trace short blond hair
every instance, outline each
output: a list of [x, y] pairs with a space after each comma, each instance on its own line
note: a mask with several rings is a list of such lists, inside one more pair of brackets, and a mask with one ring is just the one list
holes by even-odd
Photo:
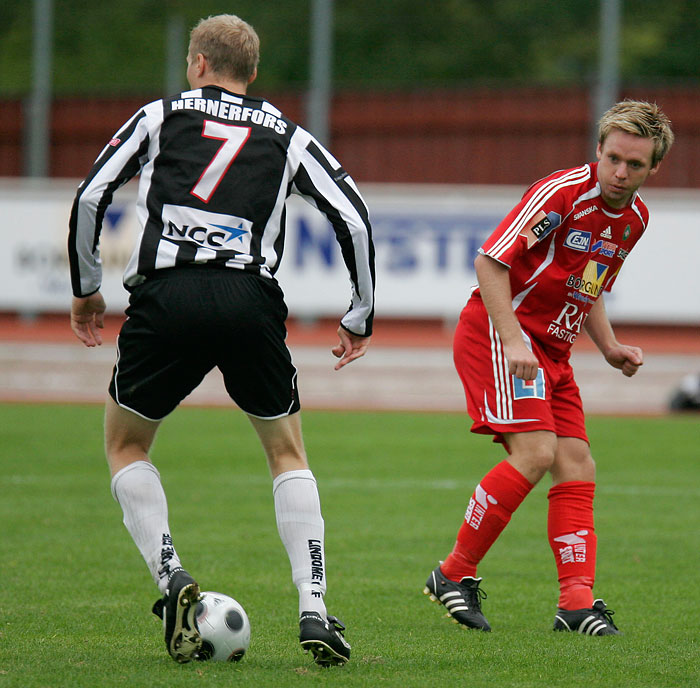
[[653, 144], [652, 167], [658, 164], [668, 152], [674, 142], [674, 136], [669, 119], [657, 104], [627, 99], [616, 104], [603, 114], [598, 125], [598, 141], [601, 147], [612, 130], [618, 130], [652, 140]]
[[253, 27], [235, 15], [223, 14], [201, 19], [191, 32], [188, 53], [191, 59], [200, 53], [206, 57], [212, 70], [221, 76], [247, 82], [256, 71], [259, 60], [259, 38]]

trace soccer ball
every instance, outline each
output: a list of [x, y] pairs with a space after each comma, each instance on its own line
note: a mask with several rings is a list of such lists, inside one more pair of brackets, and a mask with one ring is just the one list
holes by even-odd
[[203, 643], [197, 657], [198, 660], [227, 661], [238, 661], [242, 658], [249, 646], [250, 640], [250, 624], [246, 613], [242, 606], [233, 598], [221, 593], [208, 591], [202, 593], [201, 599], [196, 606], [196, 620]]

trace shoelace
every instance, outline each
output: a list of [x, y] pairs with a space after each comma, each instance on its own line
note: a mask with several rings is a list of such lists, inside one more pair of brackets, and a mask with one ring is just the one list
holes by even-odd
[[485, 599], [488, 597], [485, 591], [480, 588], [478, 582], [477, 585], [473, 587], [467, 588], [467, 597], [468, 605], [473, 609], [480, 611], [481, 607], [481, 600]]
[[615, 613], [613, 610], [609, 609], [603, 605], [599, 605], [595, 610], [601, 618], [613, 628], [617, 630], [616, 626], [612, 619], [612, 618]]

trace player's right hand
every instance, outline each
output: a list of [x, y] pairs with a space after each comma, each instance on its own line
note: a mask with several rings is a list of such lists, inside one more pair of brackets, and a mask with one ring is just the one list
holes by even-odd
[[511, 346], [504, 345], [504, 353], [508, 362], [509, 374], [524, 380], [534, 380], [537, 376], [539, 367], [539, 362], [536, 356], [527, 347], [523, 341]]
[[87, 347], [98, 346], [102, 344], [102, 337], [100, 331], [104, 326], [104, 313], [107, 305], [99, 291], [85, 297], [73, 297], [71, 309], [71, 328], [80, 341]]
[[335, 370], [339, 370], [346, 365], [356, 359], [362, 357], [365, 353], [370, 342], [370, 337], [362, 337], [353, 334], [347, 331], [341, 326], [337, 331], [339, 338], [339, 343], [331, 349], [334, 356], [340, 360], [334, 367]]

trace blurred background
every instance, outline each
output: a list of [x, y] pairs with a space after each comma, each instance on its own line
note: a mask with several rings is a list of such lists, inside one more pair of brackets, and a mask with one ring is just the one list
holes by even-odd
[[[266, 98], [325, 142], [360, 186], [370, 206], [377, 249], [377, 317], [402, 345], [434, 333], [434, 346], [449, 347], [450, 329], [475, 280], [472, 265], [477, 248], [531, 182], [553, 171], [594, 160], [596, 120], [615, 101], [628, 97], [658, 102], [671, 119], [677, 137], [673, 149], [642, 194], [651, 211], [651, 225], [607, 303], [613, 322], [649, 336], [687, 357], [700, 350], [700, 286], [696, 267], [700, 248], [700, 0], [492, 0], [351, 0], [243, 0], [237, 1], [126, 0], [101, 4], [88, 0], [8, 0], [0, 6], [0, 232], [5, 250], [0, 258], [0, 339], [31, 340], [40, 336], [37, 327], [58, 317], [64, 326], [70, 298], [65, 247], [68, 214], [77, 183], [118, 128], [146, 102], [185, 88], [185, 59], [189, 31], [201, 16], [235, 12], [254, 26], [262, 39], [259, 76], [249, 93]], [[348, 298], [347, 279], [329, 227], [309, 206], [290, 204], [286, 257], [279, 276], [290, 307], [290, 329], [298, 322], [308, 328], [340, 315]], [[103, 228], [104, 290], [112, 316], [118, 320], [127, 301], [120, 279], [137, 228], [133, 211], [134, 185], [128, 185], [116, 196]], [[665, 389], [657, 394], [656, 409], [682, 375], [700, 368], [692, 357], [664, 375]], [[15, 384], [0, 375], [0, 387]]]
[[[697, 188], [700, 184], [700, 1], [696, 0], [527, 0], [400, 0], [336, 2], [325, 0], [238, 1], [124, 0], [114, 3], [79, 0], [7, 0], [0, 9], [0, 176], [82, 177], [111, 133], [143, 103], [185, 88], [184, 64], [189, 31], [202, 15], [233, 12], [250, 22], [260, 34], [262, 58], [254, 93], [274, 101], [293, 120], [309, 126], [309, 105], [320, 89], [329, 101], [328, 134], [319, 132], [358, 181], [387, 183], [527, 184], [554, 169], [576, 165], [590, 157], [596, 115], [619, 97], [643, 98], [660, 102], [673, 121], [679, 139], [671, 162], [653, 182], [660, 187]], [[29, 158], [33, 118], [44, 108], [48, 149], [44, 168]]]

